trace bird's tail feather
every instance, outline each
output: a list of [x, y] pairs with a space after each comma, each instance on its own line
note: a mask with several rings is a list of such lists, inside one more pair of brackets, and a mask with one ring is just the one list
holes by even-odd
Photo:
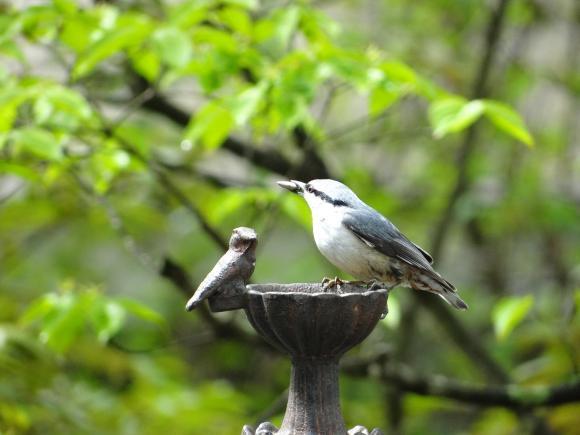
[[441, 297], [448, 303], [457, 309], [464, 310], [468, 309], [468, 305], [460, 298], [456, 291], [445, 291], [441, 293], [438, 293], [440, 297]]
[[434, 271], [428, 271], [424, 270], [419, 276], [414, 276], [412, 282], [410, 283], [413, 288], [420, 290], [428, 291], [436, 294], [443, 298], [448, 303], [456, 309], [466, 310], [468, 306], [459, 296], [454, 286]]

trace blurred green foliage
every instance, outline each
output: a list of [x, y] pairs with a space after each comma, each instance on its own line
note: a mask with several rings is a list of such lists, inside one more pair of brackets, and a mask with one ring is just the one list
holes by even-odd
[[[437, 268], [458, 287], [471, 309], [458, 320], [505, 374], [505, 379], [492, 379], [475, 357], [448, 333], [441, 317], [430, 315], [406, 290], [396, 290], [389, 301], [390, 314], [352, 357], [364, 357], [382, 350], [424, 376], [443, 375], [484, 385], [501, 381], [523, 386], [555, 385], [578, 376], [580, 341], [580, 163], [578, 39], [580, 12], [575, 0], [479, 2], [475, 0], [292, 2], [245, 0], [126, 0], [115, 2], [58, 0], [0, 2], [0, 434], [151, 434], [170, 429], [175, 434], [231, 434], [263, 417], [287, 386], [289, 364], [282, 356], [222, 333], [217, 324], [253, 335], [243, 315], [227, 313], [209, 322], [207, 315], [183, 313], [184, 295], [168, 279], [167, 259], [185, 266], [194, 287], [222, 254], [218, 241], [240, 224], [257, 228], [260, 240], [255, 281], [316, 281], [339, 273], [321, 257], [310, 238], [310, 213], [301, 199], [276, 191], [274, 179], [331, 176], [342, 180], [420, 245], [437, 250]], [[387, 427], [394, 433], [473, 433], [478, 434], [577, 433], [579, 403], [529, 413], [461, 404], [435, 396], [417, 396], [378, 380], [370, 366], [368, 376], [341, 378], [343, 409], [348, 426]], [[491, 39], [496, 38], [485, 90], [473, 91]], [[490, 16], [504, 2], [503, 23], [490, 33]], [[281, 409], [274, 409], [274, 422], [280, 422]]]

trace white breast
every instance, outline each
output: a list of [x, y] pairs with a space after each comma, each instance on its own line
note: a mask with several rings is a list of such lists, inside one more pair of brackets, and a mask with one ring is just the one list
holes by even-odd
[[341, 207], [328, 206], [322, 209], [313, 210], [313, 231], [316, 244], [321, 253], [338, 268], [358, 279], [366, 280], [375, 279], [381, 279], [377, 275], [377, 271], [387, 271], [389, 263], [388, 258], [366, 245], [341, 223], [345, 209]]

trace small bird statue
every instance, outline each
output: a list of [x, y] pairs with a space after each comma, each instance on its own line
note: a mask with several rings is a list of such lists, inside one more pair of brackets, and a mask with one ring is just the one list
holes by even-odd
[[245, 227], [239, 227], [233, 230], [229, 243], [229, 249], [220, 259], [211, 271], [201, 283], [193, 295], [186, 304], [186, 310], [191, 311], [200, 304], [203, 300], [219, 294], [228, 295], [244, 293], [245, 287], [255, 268], [256, 256], [257, 234], [253, 229]]
[[405, 237], [390, 221], [359, 199], [353, 191], [338, 181], [327, 179], [319, 179], [305, 183], [298, 181], [279, 181], [278, 185], [303, 197], [309, 205], [312, 214], [314, 239], [319, 250], [334, 265], [358, 279], [372, 281], [383, 284], [389, 289], [398, 285], [435, 293], [457, 309], [467, 309], [467, 305], [458, 295], [454, 286], [435, 271], [431, 265], [432, 257], [424, 250]]

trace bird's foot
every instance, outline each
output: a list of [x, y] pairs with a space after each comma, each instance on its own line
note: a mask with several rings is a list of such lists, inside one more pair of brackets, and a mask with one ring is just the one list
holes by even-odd
[[340, 290], [341, 285], [345, 283], [345, 281], [342, 281], [340, 278], [336, 277], [332, 279], [325, 277], [322, 281], [322, 287], [324, 291], [328, 291], [334, 288], [336, 288], [339, 292]]
[[369, 291], [373, 291], [377, 290], [384, 289], [388, 291], [390, 289], [383, 283], [375, 280], [371, 280], [367, 282], [366, 281], [367, 288]]

